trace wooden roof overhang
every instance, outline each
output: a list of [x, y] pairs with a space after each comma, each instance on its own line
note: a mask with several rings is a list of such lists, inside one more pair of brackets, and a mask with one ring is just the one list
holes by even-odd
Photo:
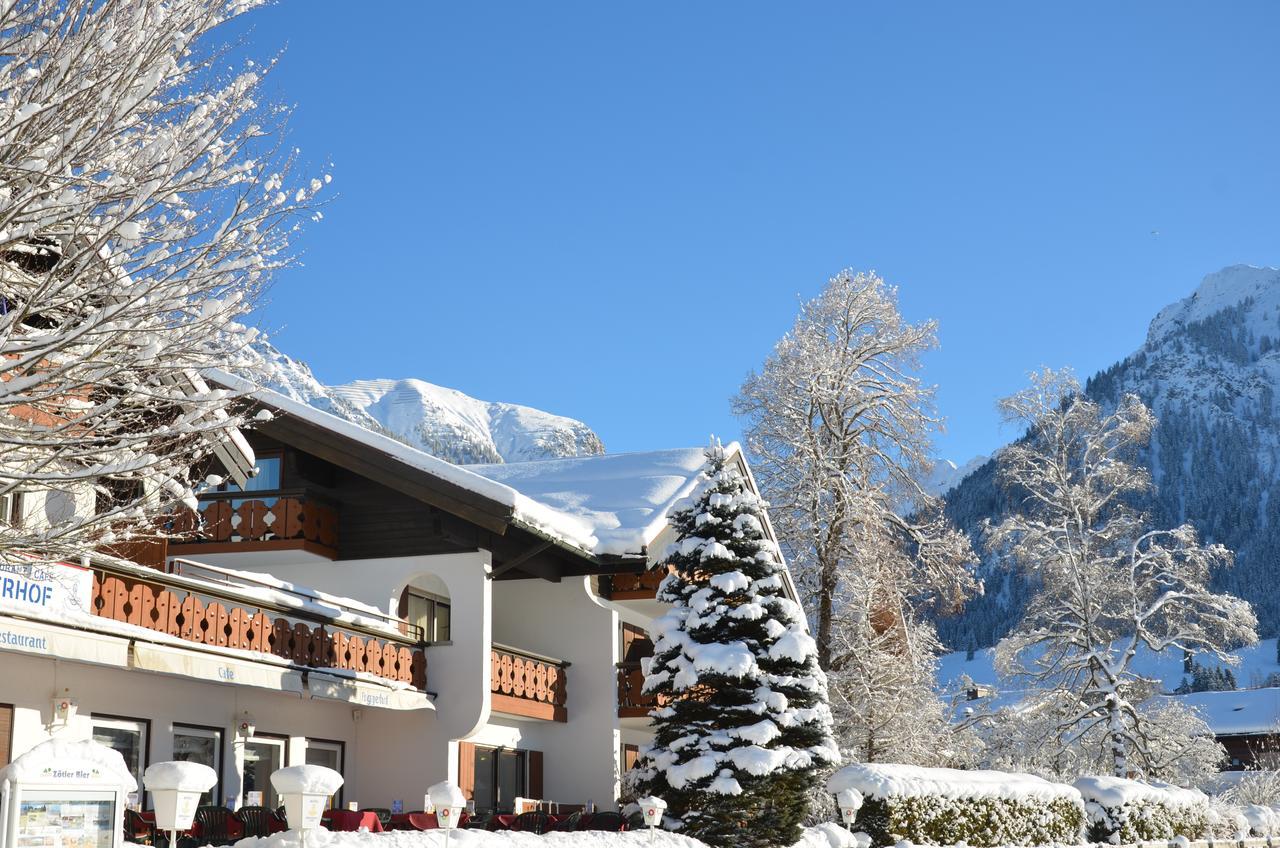
[[646, 556], [597, 556], [520, 523], [511, 507], [402, 460], [367, 443], [275, 406], [260, 395], [251, 399], [253, 403], [273, 410], [273, 418], [253, 424], [255, 430], [270, 438], [310, 454], [430, 506], [442, 533], [452, 539], [461, 549], [487, 549], [493, 554], [492, 579], [540, 578], [558, 583], [563, 577], [642, 572], [647, 566]]

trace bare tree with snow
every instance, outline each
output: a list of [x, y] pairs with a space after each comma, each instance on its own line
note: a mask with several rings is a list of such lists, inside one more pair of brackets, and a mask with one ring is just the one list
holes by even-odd
[[778, 343], [760, 372], [749, 377], [732, 405], [747, 421], [746, 435], [755, 468], [815, 632], [822, 668], [828, 672], [839, 742], [861, 760], [938, 761], [938, 736], [946, 729], [943, 706], [933, 691], [933, 670], [939, 646], [925, 614], [928, 610], [955, 610], [976, 587], [968, 567], [973, 557], [968, 540], [945, 521], [939, 502], [918, 483], [931, 467], [931, 437], [941, 424], [932, 412], [933, 390], [918, 378], [919, 355], [936, 345], [935, 323], [909, 324], [897, 310], [896, 291], [876, 275], [845, 271], [833, 278], [819, 297], [804, 304], [792, 330]]
[[23, 496], [23, 504], [0, 516], [0, 559], [74, 556], [155, 527], [155, 518], [179, 503], [192, 503], [192, 472], [224, 445], [240, 419], [228, 412], [231, 395], [205, 387], [198, 374], [209, 366], [233, 367], [255, 333], [240, 323], [273, 273], [290, 261], [288, 238], [326, 179], [290, 185], [294, 153], [280, 146], [285, 112], [263, 102], [260, 90], [269, 67], [248, 61], [233, 70], [228, 50], [215, 41], [220, 25], [258, 4], [257, 0], [16, 0], [0, 10], [0, 237], [0, 497]]
[[[1207, 588], [1213, 570], [1231, 564], [1231, 553], [1219, 545], [1202, 545], [1189, 524], [1170, 530], [1153, 529], [1137, 505], [1150, 489], [1149, 473], [1133, 461], [1138, 448], [1147, 442], [1157, 421], [1136, 395], [1127, 395], [1112, 412], [1083, 397], [1071, 372], [1045, 370], [1032, 375], [1031, 386], [1000, 403], [1007, 420], [1028, 426], [1027, 436], [1000, 452], [998, 469], [1013, 503], [1010, 516], [988, 531], [988, 545], [997, 556], [1033, 575], [1038, 587], [1020, 624], [997, 646], [1000, 671], [1032, 683], [1032, 698], [1057, 702], [1046, 743], [1059, 752], [1081, 746], [1100, 746], [1100, 754], [1118, 777], [1138, 771], [1152, 776], [1176, 772], [1180, 758], [1204, 755], [1194, 746], [1179, 747], [1166, 733], [1173, 719], [1142, 704], [1159, 689], [1156, 681], [1145, 679], [1133, 662], [1140, 649], [1210, 654], [1231, 663], [1227, 649], [1256, 641], [1256, 620], [1247, 602]], [[1178, 716], [1179, 736], [1206, 735], [1204, 724]]]

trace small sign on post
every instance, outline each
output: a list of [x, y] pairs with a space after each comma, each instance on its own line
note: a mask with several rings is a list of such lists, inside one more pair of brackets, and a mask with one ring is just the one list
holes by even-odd
[[300, 842], [305, 845], [307, 832], [320, 827], [322, 815], [328, 798], [336, 793], [345, 780], [337, 771], [322, 766], [307, 764], [279, 769], [270, 776], [271, 783], [283, 800], [290, 829], [300, 831]]
[[654, 796], [650, 796], [637, 800], [645, 825], [649, 827], [650, 837], [650, 845], [654, 844], [656, 837], [656, 828], [661, 824], [667, 804], [663, 799]]
[[837, 793], [836, 798], [842, 818], [848, 830], [852, 831], [853, 824], [857, 814], [863, 803], [863, 796], [856, 790], [849, 787]]
[[463, 808], [467, 805], [467, 800], [459, 787], [451, 781], [446, 780], [431, 786], [428, 791], [428, 796], [435, 809], [438, 825], [445, 831], [444, 846], [448, 848], [451, 831], [457, 827]]
[[177, 833], [188, 830], [193, 826], [194, 818], [201, 796], [215, 785], [218, 776], [212, 768], [199, 763], [180, 761], [170, 761], [151, 764], [146, 770], [143, 777], [144, 788], [151, 793], [155, 807], [155, 828], [169, 833], [170, 845], [177, 846]]

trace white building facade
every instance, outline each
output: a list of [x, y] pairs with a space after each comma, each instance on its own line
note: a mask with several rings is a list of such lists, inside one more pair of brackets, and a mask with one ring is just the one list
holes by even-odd
[[426, 787], [446, 778], [458, 783], [480, 811], [509, 811], [517, 797], [540, 799], [567, 807], [616, 805], [622, 775], [651, 735], [640, 660], [651, 650], [644, 633], [662, 608], [654, 599], [671, 509], [696, 488], [703, 455], [699, 449], [460, 468], [270, 392], [254, 391], [252, 398], [275, 414], [249, 435], [260, 473], [243, 487], [230, 483], [201, 496], [201, 520], [175, 519], [175, 538], [148, 563], [103, 557], [30, 575], [0, 573], [0, 765], [50, 737], [98, 740], [119, 750], [138, 777], [149, 763], [173, 759], [203, 761], [220, 775], [208, 803], [276, 805], [267, 776], [278, 767], [307, 763], [331, 766], [346, 778], [338, 803], [419, 810]]

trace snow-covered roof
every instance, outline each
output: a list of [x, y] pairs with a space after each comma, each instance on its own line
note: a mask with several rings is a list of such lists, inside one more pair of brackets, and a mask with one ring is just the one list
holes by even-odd
[[[368, 447], [412, 469], [432, 476], [494, 503], [508, 514], [512, 523], [589, 556], [641, 556], [666, 525], [671, 509], [694, 489], [705, 458], [702, 447], [491, 465], [458, 466], [398, 441], [268, 389], [260, 388], [235, 376], [219, 372], [209, 377], [267, 406]], [[741, 452], [736, 442], [725, 448], [732, 454]]]
[[[468, 466], [469, 470], [508, 486], [572, 518], [579, 526], [579, 533], [594, 540], [593, 551], [602, 555], [640, 555], [664, 528], [675, 505], [693, 491], [706, 458], [704, 448], [679, 449], [485, 465]], [[737, 451], [737, 445], [731, 445], [728, 450]]]
[[1234, 735], [1274, 733], [1280, 729], [1280, 688], [1271, 687], [1245, 690], [1201, 692], [1179, 695], [1165, 696], [1197, 710], [1216, 735]]

